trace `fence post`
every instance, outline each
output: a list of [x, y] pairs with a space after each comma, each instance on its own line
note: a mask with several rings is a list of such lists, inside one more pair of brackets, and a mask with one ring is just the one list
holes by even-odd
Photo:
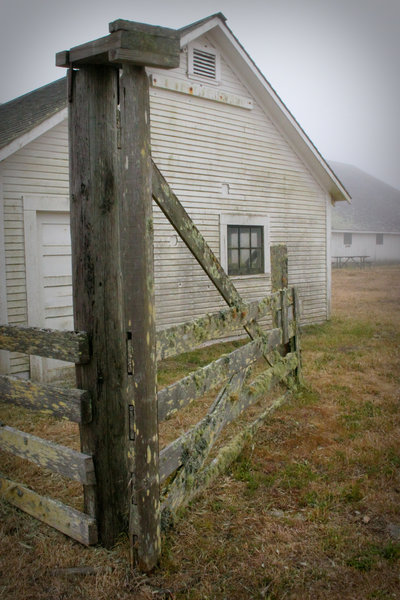
[[77, 367], [78, 386], [91, 391], [93, 404], [93, 421], [81, 428], [82, 449], [94, 455], [97, 489], [85, 488], [85, 509], [97, 518], [100, 540], [107, 548], [114, 544], [121, 533], [129, 530], [133, 557], [141, 569], [148, 571], [155, 566], [161, 551], [160, 530], [155, 337], [153, 283], [153, 243], [151, 183], [150, 126], [148, 81], [144, 65], [171, 68], [179, 66], [179, 34], [173, 30], [120, 20], [110, 24], [111, 35], [58, 54], [56, 64], [69, 67], [69, 108], [71, 228], [75, 328], [87, 331], [92, 339], [92, 355], [90, 363]]
[[[288, 287], [288, 263], [287, 246], [283, 244], [271, 246], [270, 250], [271, 266], [271, 292], [273, 293]], [[284, 308], [281, 297], [280, 308], [272, 313], [272, 326], [275, 328], [282, 326], [284, 318], [282, 320], [282, 312]]]

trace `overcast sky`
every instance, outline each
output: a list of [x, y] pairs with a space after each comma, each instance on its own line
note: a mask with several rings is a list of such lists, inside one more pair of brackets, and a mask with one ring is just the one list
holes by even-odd
[[41, 0], [0, 0], [0, 102], [5, 102], [63, 76], [65, 70], [54, 67], [55, 52], [108, 34], [108, 22], [120, 18], [177, 28], [219, 11], [225, 14], [229, 26], [319, 150], [326, 159], [350, 163], [400, 189], [400, 67], [400, 0], [200, 0]]

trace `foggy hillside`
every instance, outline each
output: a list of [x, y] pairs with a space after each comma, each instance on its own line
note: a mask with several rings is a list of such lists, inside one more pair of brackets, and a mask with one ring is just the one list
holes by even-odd
[[400, 190], [395, 188], [351, 165], [332, 161], [330, 166], [347, 190], [352, 198], [352, 204], [338, 202], [332, 212], [332, 229], [340, 230], [386, 232], [400, 232]]

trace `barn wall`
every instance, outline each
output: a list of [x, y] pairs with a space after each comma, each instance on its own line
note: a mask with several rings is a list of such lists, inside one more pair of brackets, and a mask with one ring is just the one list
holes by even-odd
[[[327, 316], [327, 254], [326, 231], [327, 208], [326, 195], [255, 100], [251, 110], [151, 86], [151, 126], [153, 158], [192, 217], [216, 254], [220, 257], [220, 216], [225, 213], [251, 214], [269, 218], [269, 243], [287, 243], [289, 254], [289, 283], [300, 287], [304, 322], [323, 321]], [[27, 313], [23, 211], [23, 196], [41, 195], [63, 197], [68, 193], [67, 123], [63, 122], [4, 161], [3, 173], [8, 321], [14, 324], [27, 324]], [[167, 326], [224, 306], [224, 302], [158, 209], [154, 206], [156, 297], [157, 326]], [[270, 291], [270, 275], [232, 278], [245, 299], [257, 299]], [[222, 83], [218, 89], [231, 94], [251, 97], [250, 91], [242, 85], [226, 62], [222, 59]], [[30, 367], [26, 356], [12, 355], [10, 372], [27, 375]], [[167, 74], [186, 81], [186, 54], [182, 52], [181, 67]]]
[[[27, 290], [26, 286], [23, 202], [23, 196], [41, 195], [64, 196], [68, 193], [68, 153], [67, 128], [65, 123], [55, 127], [6, 159], [2, 162], [4, 226], [4, 235], [6, 262], [7, 313], [9, 324], [24, 325], [28, 324], [27, 309]], [[10, 355], [10, 373], [29, 376], [29, 358], [25, 355], [14, 353]]]
[[[304, 308], [303, 317], [306, 322], [324, 320], [327, 316], [327, 250], [326, 229], [327, 205], [324, 193], [268, 117], [253, 98], [254, 108], [250, 110], [163, 89], [151, 88], [152, 149], [154, 159], [218, 256], [220, 252], [219, 219], [222, 213], [231, 212], [248, 213], [270, 217], [270, 243], [287, 243], [289, 253], [290, 283], [299, 285]], [[156, 249], [157, 297], [167, 309], [157, 314], [162, 324], [172, 323], [205, 311], [213, 310], [222, 303], [180, 241], [176, 241], [173, 230], [157, 211], [155, 225], [159, 243]], [[232, 278], [245, 298], [252, 299], [269, 292], [270, 277], [266, 276]], [[222, 91], [242, 96], [251, 96], [250, 91], [242, 85], [226, 62], [222, 60]], [[181, 53], [181, 67], [170, 74], [172, 78], [186, 80], [186, 53]], [[210, 43], [204, 36], [200, 41]]]
[[400, 262], [400, 233], [383, 233], [383, 245], [376, 245], [376, 233], [352, 232], [352, 244], [345, 246], [344, 241], [344, 232], [338, 232], [332, 231], [332, 256], [344, 256], [367, 255], [372, 262], [391, 262], [393, 261]]

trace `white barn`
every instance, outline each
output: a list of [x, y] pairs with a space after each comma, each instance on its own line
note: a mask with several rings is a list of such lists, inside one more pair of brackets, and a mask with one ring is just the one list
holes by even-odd
[[[179, 68], [168, 71], [148, 69], [150, 84], [152, 152], [155, 162], [246, 299], [260, 298], [270, 291], [269, 246], [278, 243], [287, 243], [289, 256], [289, 283], [299, 287], [303, 308], [303, 323], [320, 322], [330, 317], [330, 231], [331, 205], [338, 200], [349, 200], [348, 193], [227, 26], [225, 17], [219, 13], [181, 29], [181, 60]], [[67, 112], [65, 78], [0, 106], [0, 322], [56, 328], [72, 328], [71, 283], [69, 228]], [[156, 301], [157, 327], [167, 326], [221, 308], [223, 301], [160, 211], [154, 205]], [[48, 379], [56, 375], [45, 360], [5, 352], [0, 358], [1, 372]]]
[[353, 166], [344, 163], [330, 162], [331, 165], [351, 194], [352, 200], [351, 206], [346, 203], [339, 203], [332, 212], [332, 232], [331, 249], [332, 257], [339, 256], [368, 256], [368, 262], [375, 263], [383, 263], [400, 262], [400, 191]]

